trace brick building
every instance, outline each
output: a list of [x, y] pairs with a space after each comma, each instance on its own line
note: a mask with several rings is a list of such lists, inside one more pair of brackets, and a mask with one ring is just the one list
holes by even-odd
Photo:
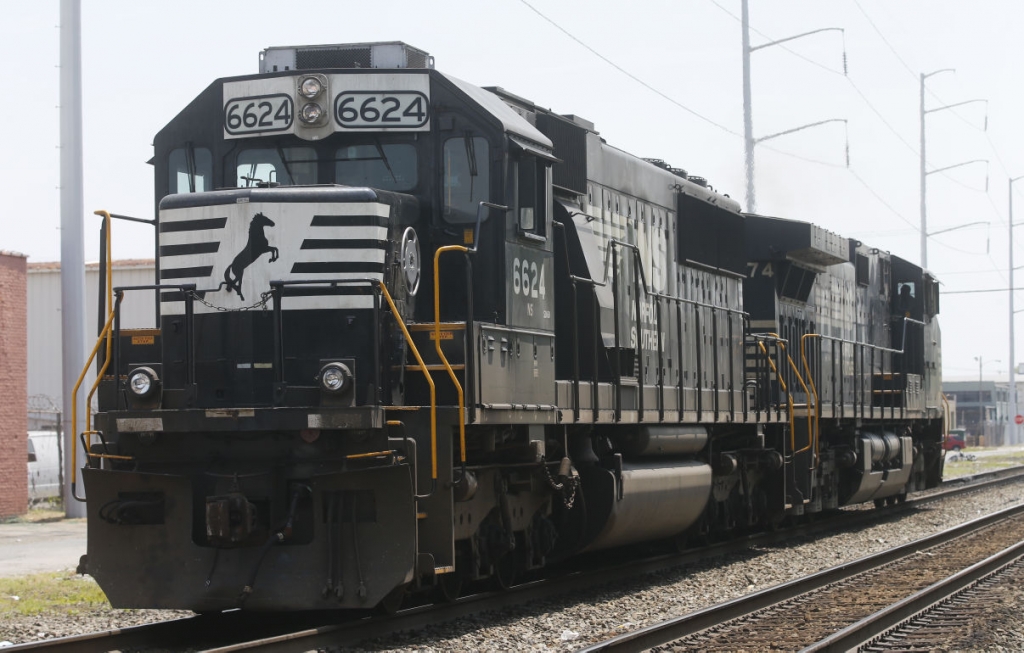
[[27, 459], [27, 313], [26, 256], [17, 253], [0, 251], [0, 518], [26, 513], [28, 501], [28, 489], [26, 469]]

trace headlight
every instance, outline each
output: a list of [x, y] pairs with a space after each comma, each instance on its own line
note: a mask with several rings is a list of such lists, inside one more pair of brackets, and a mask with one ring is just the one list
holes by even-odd
[[339, 394], [347, 390], [353, 374], [345, 364], [337, 362], [333, 362], [325, 365], [321, 370], [319, 376], [320, 384], [324, 391], [334, 394]]
[[307, 77], [301, 83], [299, 89], [300, 93], [305, 97], [311, 99], [319, 95], [323, 89], [323, 84], [317, 77]]
[[128, 386], [132, 393], [140, 398], [149, 396], [155, 391], [159, 384], [159, 378], [153, 369], [148, 367], [140, 367], [130, 372], [128, 376]]
[[307, 124], [315, 124], [320, 120], [324, 113], [323, 109], [319, 104], [310, 102], [304, 105], [300, 112], [300, 119]]

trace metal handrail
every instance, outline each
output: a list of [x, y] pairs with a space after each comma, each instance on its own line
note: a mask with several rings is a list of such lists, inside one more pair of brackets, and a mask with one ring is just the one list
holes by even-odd
[[[801, 336], [800, 349], [801, 360], [805, 371], [807, 375], [807, 379], [814, 396], [814, 402], [811, 408], [814, 422], [814, 428], [812, 434], [814, 443], [815, 465], [820, 461], [820, 400], [814, 380], [812, 372], [808, 364], [805, 345], [808, 338], [821, 338], [821, 334], [805, 334]], [[833, 359], [833, 367], [835, 362]]]
[[[767, 338], [755, 336], [755, 340], [763, 353], [772, 371], [776, 376], [783, 391], [786, 395], [789, 411], [788, 410], [791, 438], [791, 448], [795, 450], [795, 416], [794, 403], [790, 392], [782, 374], [780, 374], [775, 364], [764, 343]], [[782, 340], [776, 337], [772, 340], [778, 345]]]
[[[831, 342], [840, 344], [840, 355], [842, 355], [842, 345], [849, 344], [854, 347], [854, 357], [856, 357], [856, 351], [859, 346], [862, 352], [865, 347], [872, 352], [872, 375], [873, 369], [874, 353], [887, 354], [891, 356], [902, 356], [908, 353], [906, 347], [906, 338], [908, 323], [920, 326], [926, 326], [925, 322], [904, 316], [902, 325], [901, 340], [901, 349], [897, 349], [820, 334], [805, 334], [801, 339], [801, 359], [808, 376], [808, 380], [814, 389], [815, 403], [815, 413], [819, 412], [818, 397], [814, 382], [812, 371], [809, 369], [804, 342], [805, 338], [819, 338], [823, 341], [827, 340]], [[905, 400], [901, 406], [901, 418], [905, 412], [906, 408]], [[890, 406], [890, 417], [894, 417], [895, 406]], [[815, 418], [820, 421], [820, 414]], [[886, 406], [882, 405], [883, 412]], [[883, 359], [883, 371], [884, 369], [884, 357]], [[832, 366], [835, 367], [835, 359]]]
[[947, 398], [944, 393], [940, 393], [944, 406], [943, 417], [942, 440], [944, 445], [949, 433], [949, 424], [951, 420], [951, 411], [948, 399]]
[[427, 368], [394, 302], [383, 281], [376, 281], [382, 295], [386, 300], [407, 342], [428, 384], [430, 392], [431, 432], [431, 440], [432, 484], [430, 492], [425, 495], [416, 495], [416, 498], [421, 499], [431, 496], [437, 488], [437, 429], [435, 385]]
[[[456, 389], [458, 398], [459, 420], [460, 461], [464, 476], [467, 457], [466, 452], [464, 390], [441, 347], [440, 328], [440, 280], [439, 261], [442, 253], [454, 251], [463, 252], [467, 257], [478, 250], [480, 228], [482, 220], [483, 209], [487, 207], [508, 212], [508, 206], [482, 201], [478, 204], [477, 216], [472, 247], [467, 247], [460, 245], [449, 245], [440, 247], [435, 251], [434, 260], [434, 326], [433, 331], [436, 351]], [[466, 319], [467, 331], [467, 336], [465, 344], [467, 350], [471, 350], [470, 339], [472, 335], [469, 327], [472, 323], [473, 317], [468, 310]], [[472, 293], [471, 278], [468, 278], [467, 289], [470, 299], [470, 307], [472, 300]]]
[[[464, 470], [466, 462], [466, 455], [464, 393], [463, 388], [442, 349], [440, 333], [440, 280], [439, 261], [442, 253], [457, 251], [469, 254], [469, 248], [459, 245], [448, 245], [440, 247], [435, 251], [434, 262], [434, 322], [433, 333], [436, 351], [441, 361], [456, 389], [459, 413], [460, 462]], [[473, 316], [467, 316], [467, 325], [471, 322]], [[470, 347], [468, 336], [465, 347]]]
[[[106, 281], [107, 293], [110, 303], [110, 310], [105, 324], [99, 335], [96, 343], [72, 391], [72, 434], [77, 433], [77, 394], [83, 380], [99, 349], [100, 345], [105, 338], [107, 342], [106, 355], [103, 367], [99, 372], [88, 397], [86, 412], [86, 430], [90, 430], [91, 412], [91, 398], [109, 364], [112, 347], [112, 332], [111, 327], [114, 317], [112, 281], [111, 230], [111, 214], [104, 210], [98, 210], [93, 213], [104, 218], [103, 230], [105, 234]], [[84, 502], [86, 498], [79, 498], [76, 492], [77, 470], [77, 446], [72, 438], [71, 487], [71, 494], [74, 499], [80, 502]]]
[[[798, 369], [792, 358], [788, 353], [785, 344], [787, 341], [774, 333], [768, 333], [768, 335], [778, 339], [777, 344], [781, 349], [786, 358], [795, 377], [799, 382], [809, 400], [811, 394]], [[808, 445], [796, 451], [795, 429], [791, 427], [791, 446], [793, 449], [793, 455], [805, 452], [812, 448], [814, 436], [812, 416], [809, 411], [807, 416], [809, 433], [808, 434]], [[792, 421], [792, 425], [795, 425], [795, 421]], [[793, 410], [792, 403], [791, 404], [791, 410]]]
[[[110, 348], [111, 332], [111, 327], [114, 317], [114, 311], [111, 309], [106, 323], [99, 336], [96, 343], [91, 352], [81, 373], [72, 390], [71, 400], [72, 406], [72, 433], [77, 433], [77, 399], [78, 391], [102, 343], [106, 339]], [[79, 498], [76, 492], [77, 472], [77, 446], [73, 442], [72, 450], [71, 471], [72, 475], [71, 482], [71, 494], [74, 499], [80, 502], [85, 502], [85, 498]], [[87, 408], [87, 417], [90, 412]], [[108, 363], [110, 357], [108, 354]]]
[[[749, 319], [749, 314], [742, 310], [725, 307], [660, 293], [651, 290], [647, 281], [640, 250], [637, 245], [614, 239], [610, 239], [612, 254], [613, 313], [616, 355], [614, 362], [616, 384], [616, 420], [621, 419], [621, 365], [618, 353], [620, 342], [618, 323], [618, 246], [632, 251], [634, 267], [638, 273], [638, 279], [634, 279], [634, 285], [638, 290], [635, 295], [637, 325], [640, 319], [640, 289], [646, 297], [668, 300], [680, 304], [687, 304], [696, 308], [707, 308], [711, 310], [713, 326], [717, 340], [718, 314], [739, 315], [745, 320]], [[642, 355], [638, 354], [638, 404], [639, 420], [643, 421], [643, 364]], [[714, 392], [714, 417], [717, 422], [719, 415], [718, 359], [716, 355], [711, 362], [715, 365], [713, 386]], [[733, 393], [735, 389], [734, 365], [730, 355], [730, 412], [735, 413], [734, 397]], [[660, 305], [656, 305], [656, 328], [659, 340], [658, 345], [659, 358], [661, 354], [661, 316]], [[659, 384], [662, 390], [659, 394], [659, 416], [663, 414], [663, 379]], [[703, 412], [701, 388], [697, 388], [698, 412]], [[642, 352], [642, 340], [638, 338], [637, 349]], [[703, 357], [698, 355], [698, 367], [701, 363]], [[663, 366], [659, 360], [659, 376]], [[682, 378], [678, 385], [682, 389]], [[732, 324], [730, 319], [729, 326], [731, 332]]]

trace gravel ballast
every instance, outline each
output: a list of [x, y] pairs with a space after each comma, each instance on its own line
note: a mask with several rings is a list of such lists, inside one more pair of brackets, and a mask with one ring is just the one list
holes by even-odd
[[[1007, 486], [935, 502], [890, 521], [855, 532], [821, 537], [808, 543], [754, 549], [684, 567], [666, 573], [641, 577], [634, 582], [591, 592], [586, 598], [566, 597], [510, 610], [502, 614], [487, 614], [436, 626], [421, 632], [374, 641], [361, 650], [384, 651], [571, 651], [618, 634], [707, 607], [931, 535], [957, 525], [1024, 502], [1024, 492], [1020, 486]], [[1002, 624], [1004, 632], [1022, 632], [1020, 625]]]
[[[652, 575], [639, 576], [635, 581], [588, 592], [586, 596], [567, 596], [495, 613], [487, 613], [368, 643], [362, 650], [385, 651], [570, 651], [613, 635], [697, 610], [933, 534], [951, 527], [1024, 501], [1024, 488], [1014, 485], [963, 495], [927, 505], [861, 531], [836, 534], [801, 543], [758, 548]], [[0, 641], [16, 643], [128, 626], [190, 614], [174, 611], [97, 609], [73, 613], [52, 613], [6, 616], [0, 623]], [[1024, 632], [1024, 621], [1018, 610], [1016, 623], [1011, 612], [999, 623], [1002, 639]]]

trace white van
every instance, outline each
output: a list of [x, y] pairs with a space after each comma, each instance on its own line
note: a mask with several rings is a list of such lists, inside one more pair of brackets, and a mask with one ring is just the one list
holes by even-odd
[[30, 500], [36, 500], [61, 497], [60, 474], [60, 466], [61, 460], [58, 434], [54, 431], [28, 431], [28, 494]]

